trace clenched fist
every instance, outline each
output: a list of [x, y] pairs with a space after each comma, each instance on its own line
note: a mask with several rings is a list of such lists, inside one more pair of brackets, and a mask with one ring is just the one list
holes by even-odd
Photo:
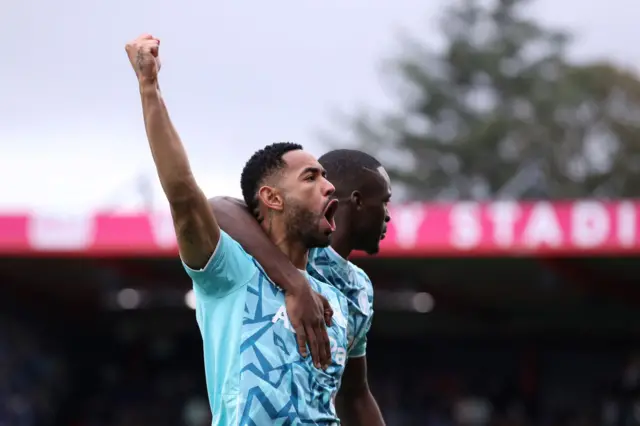
[[155, 82], [161, 66], [159, 55], [159, 50], [160, 40], [148, 34], [143, 34], [134, 40], [126, 44], [125, 48], [131, 64], [140, 82]]

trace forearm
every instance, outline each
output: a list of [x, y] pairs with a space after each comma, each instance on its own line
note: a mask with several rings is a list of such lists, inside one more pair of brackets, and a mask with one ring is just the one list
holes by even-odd
[[228, 197], [215, 197], [209, 201], [220, 227], [242, 246], [249, 254], [253, 256], [264, 269], [267, 275], [276, 283], [282, 287], [285, 292], [291, 292], [297, 290], [302, 281], [300, 271], [293, 265], [285, 254], [271, 241], [258, 222], [247, 209], [245, 204], [240, 200]]
[[339, 406], [339, 417], [345, 420], [346, 426], [386, 426], [380, 408], [368, 387], [357, 392], [346, 392], [342, 395], [339, 395], [341, 404]]
[[204, 197], [198, 187], [193, 176], [185, 149], [179, 136], [171, 121], [157, 82], [141, 82], [140, 91], [146, 132], [153, 157], [162, 187], [170, 203], [184, 201], [196, 198]]
[[208, 205], [207, 198], [198, 186], [192, 174], [187, 155], [180, 138], [171, 121], [157, 84], [141, 82], [140, 89], [146, 133], [160, 181], [170, 206], [179, 249], [182, 260], [192, 269], [204, 268], [215, 250], [219, 239], [219, 229], [214, 216]]

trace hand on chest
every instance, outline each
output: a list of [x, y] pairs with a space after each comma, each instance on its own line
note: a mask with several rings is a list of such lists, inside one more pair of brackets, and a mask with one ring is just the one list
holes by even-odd
[[[348, 341], [347, 330], [346, 326], [334, 321], [333, 325], [327, 328], [327, 333], [329, 338], [331, 355], [333, 363], [343, 367], [346, 362], [347, 349]], [[286, 311], [286, 307], [283, 303], [274, 314], [271, 320], [273, 327], [273, 333], [282, 336], [287, 347], [297, 348], [297, 343], [294, 330], [292, 326]], [[299, 356], [296, 349], [295, 353]]]

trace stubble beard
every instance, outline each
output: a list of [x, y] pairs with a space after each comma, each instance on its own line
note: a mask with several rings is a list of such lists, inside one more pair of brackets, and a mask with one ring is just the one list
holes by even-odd
[[323, 234], [319, 229], [319, 222], [320, 218], [315, 214], [302, 206], [294, 200], [286, 200], [287, 209], [285, 217], [287, 233], [287, 237], [295, 241], [299, 241], [305, 248], [309, 249], [319, 247], [327, 247], [330, 241], [329, 236]]

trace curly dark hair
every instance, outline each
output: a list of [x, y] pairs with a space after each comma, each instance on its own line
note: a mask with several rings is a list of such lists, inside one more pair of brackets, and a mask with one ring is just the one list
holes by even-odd
[[241, 176], [241, 187], [244, 200], [250, 211], [257, 217], [259, 217], [258, 191], [264, 180], [272, 176], [286, 165], [283, 156], [288, 152], [296, 150], [303, 150], [302, 146], [298, 144], [289, 142], [278, 142], [269, 145], [262, 149], [254, 153], [244, 166]]

